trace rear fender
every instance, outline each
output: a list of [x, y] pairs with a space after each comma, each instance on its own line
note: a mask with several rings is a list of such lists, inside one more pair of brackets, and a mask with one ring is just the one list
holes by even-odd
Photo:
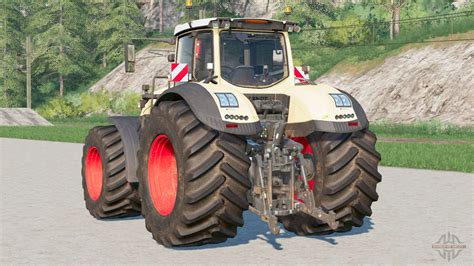
[[139, 146], [139, 137], [140, 119], [139, 117], [123, 116], [115, 116], [107, 118], [118, 130], [120, 134], [123, 146], [125, 158], [126, 168], [126, 174], [128, 182], [138, 182], [138, 179], [136, 173], [138, 165], [137, 157], [136, 157]]

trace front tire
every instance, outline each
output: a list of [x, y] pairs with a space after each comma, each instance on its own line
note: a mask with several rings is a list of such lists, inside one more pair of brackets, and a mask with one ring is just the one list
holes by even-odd
[[140, 200], [138, 197], [138, 188], [127, 181], [125, 158], [122, 141], [120, 134], [115, 126], [99, 126], [91, 129], [86, 139], [83, 147], [82, 168], [82, 181], [86, 206], [92, 216], [98, 219], [132, 216], [136, 216], [140, 215]]
[[320, 235], [333, 233], [334, 231], [341, 232], [349, 231], [353, 226], [358, 227], [362, 226], [364, 217], [372, 215], [371, 203], [378, 200], [376, 189], [377, 183], [381, 182], [381, 176], [377, 169], [381, 156], [375, 149], [376, 136], [367, 129], [349, 134], [321, 133], [313, 133], [305, 139], [303, 138], [295, 139], [304, 145], [306, 150], [313, 154], [313, 160], [315, 167], [315, 177], [313, 191], [316, 205], [326, 211], [334, 211], [339, 225], [338, 230], [332, 230], [327, 224], [323, 224], [305, 214], [299, 214], [281, 217], [280, 220], [286, 229], [299, 235], [320, 234]]
[[250, 162], [245, 153], [246, 142], [242, 138], [213, 130], [200, 122], [184, 101], [160, 102], [146, 119], [140, 134], [140, 149], [137, 154], [140, 164], [137, 175], [140, 181], [140, 193], [142, 201], [142, 213], [145, 218], [146, 226], [157, 242], [165, 246], [200, 245], [210, 243], [218, 243], [236, 235], [237, 227], [243, 225], [243, 211], [248, 209], [247, 192], [250, 188], [250, 182], [247, 176]]

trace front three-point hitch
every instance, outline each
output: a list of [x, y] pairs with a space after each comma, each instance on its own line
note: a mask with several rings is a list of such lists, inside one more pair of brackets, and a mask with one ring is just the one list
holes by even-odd
[[338, 226], [335, 213], [332, 211], [328, 213], [316, 206], [313, 192], [310, 188], [308, 181], [315, 177], [314, 166], [312, 156], [303, 156], [302, 152], [303, 146], [299, 143], [283, 136], [286, 123], [280, 121], [276, 122], [272, 122], [264, 123], [264, 130], [257, 140], [248, 140], [249, 151], [248, 151], [252, 162], [250, 170], [250, 175], [252, 183], [252, 188], [250, 192], [251, 211], [260, 216], [263, 221], [267, 222], [270, 230], [274, 234], [279, 234], [280, 230], [278, 223], [278, 217], [290, 215], [300, 212], [305, 213], [324, 223], [328, 224], [334, 231]]

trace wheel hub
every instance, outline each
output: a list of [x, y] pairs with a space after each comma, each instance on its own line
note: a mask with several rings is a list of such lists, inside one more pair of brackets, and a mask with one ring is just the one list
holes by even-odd
[[153, 205], [158, 213], [163, 216], [168, 216], [172, 211], [174, 207], [177, 195], [178, 179], [178, 174], [175, 154], [170, 139], [165, 135], [163, 134], [156, 137], [153, 142], [150, 149], [148, 161], [148, 180], [150, 195]]
[[90, 198], [95, 201], [99, 198], [102, 190], [103, 176], [102, 162], [100, 154], [98, 150], [95, 146], [91, 146], [88, 150], [86, 158], [86, 184], [88, 193]]

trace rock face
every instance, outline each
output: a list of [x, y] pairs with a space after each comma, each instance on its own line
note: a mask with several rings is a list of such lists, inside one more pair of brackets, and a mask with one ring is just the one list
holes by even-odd
[[51, 126], [53, 125], [33, 110], [26, 108], [0, 108], [0, 126]]
[[[242, 17], [267, 18], [271, 18], [280, 7], [281, 3], [277, 0], [236, 0], [229, 9], [235, 11], [235, 13]], [[159, 0], [142, 0], [138, 2], [141, 6], [141, 10], [145, 18], [145, 27], [148, 29], [155, 30], [159, 29]], [[163, 0], [163, 21], [165, 29], [173, 29], [176, 24], [178, 23], [179, 19], [186, 15], [179, 7], [178, 1], [174, 0]]]
[[[94, 92], [105, 90], [115, 92], [132, 91], [141, 92], [143, 84], [149, 84], [151, 87], [153, 80], [153, 76], [158, 75], [168, 75], [170, 71], [170, 64], [167, 59], [167, 55], [171, 52], [174, 52], [170, 49], [161, 49], [145, 48], [136, 54], [136, 58], [135, 73], [126, 73], [123, 63], [118, 66], [95, 84], [88, 90]], [[156, 87], [163, 87], [167, 82], [165, 79], [155, 79]]]
[[[277, 11], [282, 9], [285, 1], [277, 0], [235, 0], [229, 10], [233, 10], [239, 17], [266, 18], [271, 18]], [[184, 11], [180, 6], [182, 6], [184, 1], [179, 2], [176, 0], [163, 0], [163, 21], [164, 29], [172, 30], [181, 18], [187, 14]], [[137, 0], [137, 4], [140, 6], [145, 18], [145, 27], [150, 30], [158, 30], [160, 21], [159, 14], [160, 9], [159, 4], [159, 0]], [[361, 0], [331, 0], [331, 3], [336, 6], [341, 6], [349, 1], [353, 3], [361, 2]], [[458, 8], [464, 6], [472, 0], [456, 0], [452, 4]], [[208, 17], [212, 17], [212, 15], [207, 13]]]
[[384, 63], [364, 73], [352, 74], [342, 73], [334, 71], [319, 78], [318, 82], [330, 84], [351, 94], [361, 103], [371, 121], [384, 120], [399, 122], [408, 122], [428, 120], [435, 120], [460, 125], [474, 125], [474, 43], [466, 42], [439, 47], [430, 46], [411, 50], [385, 60]]
[[[160, 20], [159, 13], [160, 9], [158, 0], [147, 0], [142, 2], [141, 11], [145, 18], [145, 28], [152, 30], [159, 30], [159, 25]], [[164, 29], [173, 29], [176, 24], [177, 24], [179, 19], [184, 16], [184, 12], [178, 10], [178, 5], [176, 0], [164, 0], [163, 7], [163, 21]]]

